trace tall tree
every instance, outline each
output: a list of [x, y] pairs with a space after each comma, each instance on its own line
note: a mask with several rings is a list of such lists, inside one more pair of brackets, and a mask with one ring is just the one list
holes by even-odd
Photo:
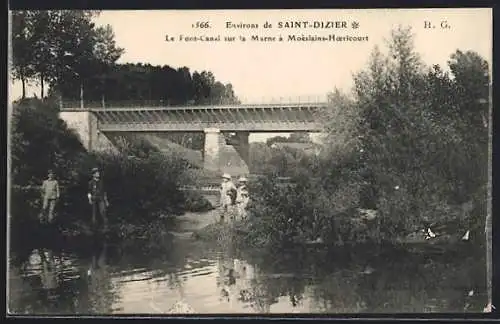
[[32, 19], [30, 19], [30, 12], [26, 11], [13, 11], [12, 16], [12, 47], [13, 51], [12, 72], [13, 78], [21, 81], [22, 85], [22, 99], [26, 98], [26, 84], [34, 75], [33, 63], [30, 51], [31, 51], [31, 40], [33, 32], [31, 24], [32, 24]]
[[76, 75], [81, 81], [97, 73], [110, 64], [114, 63], [124, 51], [116, 46], [113, 33], [110, 26], [96, 28], [92, 20], [100, 12], [87, 10], [57, 10], [55, 11], [19, 11], [14, 13], [15, 21], [13, 27], [14, 77], [24, 83], [26, 79], [36, 76], [41, 84], [41, 96], [45, 97], [45, 86], [57, 87]]
[[78, 79], [79, 83], [82, 84], [91, 78], [95, 78], [101, 88], [104, 81], [103, 76], [123, 53], [123, 49], [116, 46], [112, 29], [109, 25], [102, 27], [96, 27], [92, 21], [92, 19], [95, 13], [82, 11], [74, 12], [70, 11], [61, 13], [62, 17], [58, 27], [62, 32], [56, 33], [58, 40], [58, 64], [54, 64], [54, 72], [51, 85], [57, 87], [71, 79]]
[[115, 63], [121, 56], [124, 52], [124, 49], [117, 46], [114, 33], [110, 24], [103, 27], [97, 27], [92, 34], [93, 38], [93, 43], [92, 54], [90, 57], [90, 63], [93, 67], [94, 74], [95, 78], [99, 81], [104, 101], [106, 90], [106, 82], [110, 79], [109, 75], [113, 68]]
[[492, 227], [490, 203], [491, 187], [490, 179], [491, 175], [491, 111], [492, 107], [491, 84], [488, 62], [475, 52], [470, 51], [464, 52], [457, 50], [450, 58], [448, 62], [453, 78], [454, 99], [456, 127], [460, 130], [461, 138], [461, 158], [457, 160], [462, 166], [457, 176], [462, 181], [465, 193], [469, 195], [473, 200], [475, 208], [470, 226], [480, 229], [484, 228], [486, 252], [487, 282], [488, 304], [485, 310], [490, 312], [492, 307], [491, 277], [492, 261], [491, 257], [492, 251]]
[[480, 136], [484, 143], [487, 139], [487, 130], [489, 119], [488, 105], [489, 77], [488, 63], [480, 56], [476, 53], [471, 51], [465, 52], [457, 50], [451, 57], [448, 63], [452, 74], [453, 74], [458, 107], [460, 113], [465, 114], [464, 119], [468, 121], [466, 125], [472, 132], [471, 136]]

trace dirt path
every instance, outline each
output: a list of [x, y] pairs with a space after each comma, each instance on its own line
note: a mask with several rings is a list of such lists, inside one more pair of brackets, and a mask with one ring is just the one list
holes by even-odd
[[201, 229], [217, 221], [219, 210], [215, 209], [207, 212], [195, 213], [189, 212], [181, 216], [177, 217], [178, 224], [178, 230], [171, 232], [174, 236], [182, 238], [192, 237], [191, 236], [193, 232]]

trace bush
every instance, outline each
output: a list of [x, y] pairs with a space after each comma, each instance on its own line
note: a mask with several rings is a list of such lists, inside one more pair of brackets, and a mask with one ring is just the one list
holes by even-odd
[[197, 192], [187, 191], [189, 192], [185, 192], [185, 197], [184, 208], [182, 208], [186, 211], [193, 212], [203, 212], [208, 211], [214, 209], [214, 208], [210, 201], [209, 201], [201, 194]]
[[179, 190], [179, 179], [186, 167], [186, 162], [179, 158], [165, 155], [159, 152], [145, 150], [141, 158], [130, 155], [131, 151], [137, 152], [144, 143], [132, 143], [129, 150], [122, 150], [116, 153], [112, 152], [95, 153], [80, 161], [77, 180], [68, 190], [66, 195], [72, 199], [67, 205], [70, 210], [86, 210], [90, 215], [90, 208], [86, 196], [88, 189], [88, 183], [91, 178], [90, 170], [94, 167], [99, 167], [106, 189], [110, 205], [108, 219], [112, 223], [146, 224], [162, 216], [178, 215], [182, 213], [185, 202], [185, 194]]
[[13, 184], [24, 186], [33, 185], [40, 185], [47, 175], [48, 170], [53, 169], [62, 185], [74, 182], [75, 163], [81, 155], [86, 153], [85, 149], [81, 143], [77, 134], [67, 127], [66, 123], [58, 117], [58, 110], [56, 105], [48, 101], [43, 101], [35, 99], [27, 99], [14, 103], [11, 124], [11, 180]]
[[9, 215], [10, 219], [10, 228], [12, 236], [20, 237], [28, 232], [25, 230], [33, 228], [33, 224], [38, 222], [42, 204], [40, 193], [40, 189], [37, 187], [29, 187], [11, 186], [10, 195]]
[[[331, 245], [343, 245], [355, 243], [363, 243], [367, 241], [377, 242], [381, 240], [378, 227], [364, 222], [360, 222], [358, 212], [353, 206], [356, 206], [359, 188], [344, 186], [335, 192], [340, 197], [335, 197], [322, 187], [319, 179], [298, 177], [292, 179], [292, 184], [276, 183], [272, 176], [261, 180], [253, 185], [251, 192], [257, 193], [248, 208], [250, 217], [246, 236], [242, 239], [247, 243], [254, 246], [281, 247], [297, 244], [302, 244], [321, 238], [322, 242]], [[343, 203], [335, 205], [334, 200]]]

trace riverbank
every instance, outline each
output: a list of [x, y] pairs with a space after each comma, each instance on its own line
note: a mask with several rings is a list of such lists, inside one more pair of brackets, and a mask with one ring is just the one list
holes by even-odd
[[[469, 231], [469, 235], [466, 240], [461, 232], [453, 233], [439, 232], [433, 233], [435, 237], [429, 237], [425, 230], [420, 230], [393, 241], [377, 242], [364, 241], [362, 242], [343, 242], [343, 245], [336, 242], [326, 242], [320, 237], [312, 240], [298, 239], [279, 247], [289, 249], [306, 249], [311, 248], [332, 250], [340, 248], [351, 248], [368, 247], [380, 250], [396, 250], [419, 254], [438, 254], [473, 251], [472, 250], [483, 253], [482, 247], [470, 240], [470, 236], [478, 234]], [[221, 241], [224, 237], [230, 239], [235, 244], [243, 248], [255, 248], [259, 249], [266, 248], [273, 249], [273, 247], [268, 245], [267, 239], [265, 235], [259, 239], [252, 238], [248, 240], [249, 231], [251, 231], [252, 225], [251, 220], [228, 222], [221, 223], [216, 220], [218, 215], [216, 211], [212, 211], [209, 217], [183, 216], [186, 220], [192, 224], [193, 231], [190, 236], [194, 239], [209, 242]]]
[[12, 185], [11, 189], [10, 224], [11, 237], [15, 244], [22, 243], [24, 237], [28, 236], [34, 239], [71, 241], [85, 240], [90, 237], [105, 236], [113, 240], [119, 240], [134, 237], [138, 238], [158, 235], [158, 232], [165, 232], [177, 226], [175, 222], [184, 222], [190, 217], [185, 215], [204, 213], [214, 209], [211, 202], [201, 194], [194, 191], [183, 191], [181, 197], [184, 201], [180, 203], [177, 209], [182, 209], [184, 212], [168, 208], [153, 215], [141, 216], [145, 213], [128, 216], [123, 214], [124, 210], [116, 207], [117, 202], [111, 200], [111, 206], [108, 212], [109, 229], [105, 233], [101, 228], [93, 229], [90, 222], [91, 210], [85, 198], [75, 199], [73, 189], [61, 186], [62, 198], [57, 205], [55, 219], [51, 224], [43, 224], [40, 220], [41, 207], [40, 186], [16, 186]]

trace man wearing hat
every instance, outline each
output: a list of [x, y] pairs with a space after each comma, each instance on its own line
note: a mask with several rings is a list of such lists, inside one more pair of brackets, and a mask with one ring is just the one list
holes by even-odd
[[227, 173], [224, 173], [222, 177], [222, 182], [220, 192], [220, 205], [222, 209], [221, 211], [220, 220], [224, 222], [224, 217], [230, 210], [233, 204], [233, 200], [235, 200], [237, 191], [235, 186], [231, 180], [231, 176]]
[[89, 182], [88, 193], [87, 197], [92, 207], [92, 225], [95, 226], [97, 219], [96, 214], [99, 213], [105, 230], [107, 229], [108, 222], [107, 221], [106, 210], [109, 204], [103, 182], [100, 177], [100, 173], [98, 168], [92, 168], [92, 178]]

